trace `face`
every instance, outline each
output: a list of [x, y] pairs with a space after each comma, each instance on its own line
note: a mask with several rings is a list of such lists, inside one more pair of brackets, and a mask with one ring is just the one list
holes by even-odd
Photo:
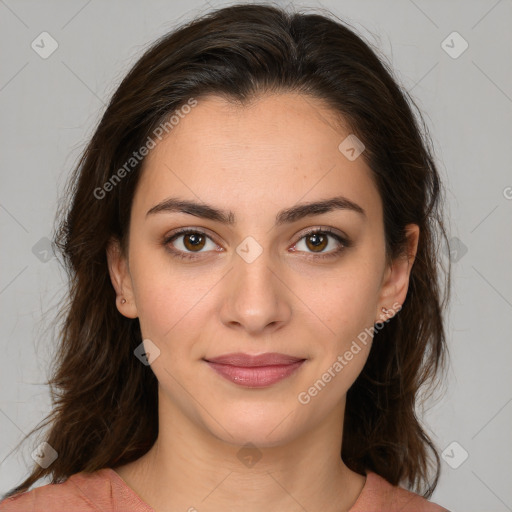
[[[240, 107], [214, 96], [199, 99], [197, 104], [147, 156], [132, 206], [127, 259], [112, 246], [109, 250], [110, 274], [118, 295], [118, 309], [126, 316], [139, 318], [142, 335], [161, 351], [151, 366], [159, 382], [161, 414], [169, 413], [229, 443], [243, 444], [250, 441], [259, 446], [272, 446], [292, 440], [331, 421], [342, 419], [346, 393], [364, 367], [371, 345], [370, 330], [382, 314], [381, 309], [404, 303], [410, 267], [406, 260], [386, 266], [382, 202], [363, 158], [349, 159], [337, 147], [351, 132], [336, 126], [332, 112], [318, 100], [294, 94], [264, 95], [248, 106]], [[259, 354], [278, 353], [304, 360], [289, 374], [290, 367], [262, 370], [240, 370], [238, 383], [219, 374], [207, 360], [231, 353]], [[177, 209], [168, 199], [172, 198], [221, 211], [218, 215], [196, 208]], [[338, 204], [315, 211], [297, 207], [338, 198]], [[274, 382], [264, 383], [281, 370], [289, 375]], [[250, 380], [242, 380], [249, 375], [259, 380], [259, 386]]]

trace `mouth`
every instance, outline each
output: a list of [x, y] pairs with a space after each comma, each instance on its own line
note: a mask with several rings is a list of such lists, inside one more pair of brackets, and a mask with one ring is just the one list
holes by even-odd
[[224, 378], [238, 385], [246, 387], [257, 388], [266, 387], [274, 384], [294, 374], [304, 363], [306, 359], [277, 353], [270, 353], [252, 356], [248, 354], [237, 353], [235, 354], [228, 354], [214, 358], [204, 359], [207, 364], [218, 374]]

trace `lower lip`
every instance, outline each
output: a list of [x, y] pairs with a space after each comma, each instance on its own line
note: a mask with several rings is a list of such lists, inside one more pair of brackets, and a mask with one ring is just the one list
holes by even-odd
[[304, 362], [304, 360], [291, 364], [254, 367], [239, 367], [230, 365], [215, 363], [207, 361], [209, 366], [223, 377], [232, 382], [241, 386], [257, 388], [264, 387], [274, 384], [292, 375]]

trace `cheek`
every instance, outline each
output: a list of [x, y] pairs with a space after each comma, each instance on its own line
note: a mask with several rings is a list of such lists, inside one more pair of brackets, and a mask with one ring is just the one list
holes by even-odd
[[142, 251], [138, 254], [134, 254], [130, 263], [139, 320], [143, 337], [149, 338], [161, 343], [168, 343], [168, 339], [183, 338], [187, 332], [191, 335], [200, 323], [200, 316], [207, 302], [208, 293], [214, 286], [216, 282], [212, 273], [202, 272], [198, 267], [186, 271], [176, 271], [177, 265], [171, 261], [172, 256], [166, 254], [162, 251]]
[[[309, 373], [299, 399], [312, 400], [319, 415], [328, 414], [348, 391], [361, 372], [367, 360], [372, 344], [372, 330], [376, 300], [376, 292], [375, 281], [369, 272], [358, 272], [354, 271], [331, 279], [324, 285], [322, 293], [308, 293], [314, 304], [309, 307], [315, 314], [305, 308], [304, 313], [311, 321], [311, 325], [306, 326], [310, 339], [315, 341], [310, 345], [312, 359]], [[317, 401], [316, 396], [320, 397]]]
[[178, 279], [169, 280], [164, 273], [156, 275], [151, 272], [143, 271], [137, 277], [136, 301], [140, 324], [143, 336], [162, 340], [176, 330], [185, 319], [197, 300], [195, 293], [190, 291], [190, 287], [183, 286]]
[[304, 314], [322, 327], [322, 332], [326, 334], [329, 345], [335, 344], [340, 350], [344, 344], [357, 335], [365, 328], [373, 325], [378, 298], [378, 277], [375, 269], [356, 261], [354, 257], [354, 263], [346, 265], [331, 273], [329, 277], [315, 280], [301, 278], [294, 289], [303, 302]]

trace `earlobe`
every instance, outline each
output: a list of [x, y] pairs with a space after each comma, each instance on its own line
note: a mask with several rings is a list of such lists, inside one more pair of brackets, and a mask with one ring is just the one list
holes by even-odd
[[[385, 276], [381, 288], [381, 293], [378, 304], [377, 317], [382, 317], [383, 312], [382, 307], [386, 309], [386, 316], [389, 308], [397, 304], [401, 306], [404, 302], [408, 291], [410, 275], [416, 256], [419, 240], [419, 227], [415, 224], [408, 224], [405, 229], [408, 241], [407, 250], [407, 254], [396, 258], [386, 270]], [[395, 311], [390, 315], [393, 316], [399, 311]]]
[[116, 294], [116, 305], [119, 312], [126, 317], [131, 318], [137, 318], [138, 315], [133, 292], [132, 283], [127, 261], [124, 255], [119, 242], [117, 239], [111, 239], [108, 244], [107, 249], [107, 259], [110, 278]]

